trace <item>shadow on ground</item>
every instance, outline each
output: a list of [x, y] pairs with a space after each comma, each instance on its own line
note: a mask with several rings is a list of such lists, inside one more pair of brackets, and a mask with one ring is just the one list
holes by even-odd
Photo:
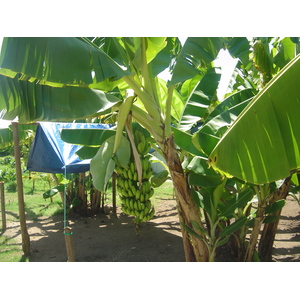
[[[73, 217], [68, 219], [68, 225], [72, 228], [73, 234], [72, 235], [75, 253], [76, 262], [181, 262], [185, 261], [181, 234], [178, 222], [168, 221], [171, 214], [167, 211], [154, 218], [149, 222], [142, 224], [139, 233], [137, 234], [132, 218], [121, 213], [117, 215], [109, 214], [98, 214], [88, 217]], [[63, 262], [67, 261], [67, 256], [63, 231], [64, 224], [62, 215], [58, 215], [53, 217], [34, 220], [27, 224], [31, 242], [31, 251], [30, 262]], [[21, 233], [17, 231], [15, 237]]]

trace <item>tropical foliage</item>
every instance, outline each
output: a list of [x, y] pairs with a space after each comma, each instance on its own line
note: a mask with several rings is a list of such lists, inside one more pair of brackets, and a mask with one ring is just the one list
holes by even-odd
[[[175, 189], [185, 252], [187, 261], [214, 261], [220, 247], [234, 249], [236, 260], [251, 261], [262, 254], [255, 251], [261, 224], [276, 223], [279, 217], [273, 214], [281, 210], [284, 202], [274, 196], [278, 191], [282, 179], [286, 177], [284, 199], [289, 191], [291, 176], [299, 168], [297, 116], [299, 89], [299, 38], [218, 38], [198, 37], [188, 38], [182, 46], [178, 38], [146, 37], [106, 38], [5, 38], [0, 58], [0, 109], [5, 119], [12, 119], [18, 115], [20, 122], [87, 119], [94, 121], [107, 122], [118, 121], [113, 137], [104, 132], [75, 133], [73, 137], [66, 131], [62, 132], [63, 139], [86, 146], [80, 155], [94, 157], [91, 167], [96, 188], [103, 191], [115, 167], [115, 157], [126, 165], [128, 159], [124, 154], [130, 146], [123, 142], [125, 122], [136, 121], [151, 134], [153, 148], [172, 178]], [[222, 71], [213, 64], [221, 49], [225, 49], [238, 61], [223, 101], [216, 96]], [[167, 83], [158, 76], [167, 67], [171, 73], [171, 78]], [[297, 186], [298, 182], [293, 175], [291, 183]], [[100, 174], [99, 163], [106, 172]], [[249, 241], [247, 235], [250, 228], [251, 233]], [[104, 148], [109, 138], [110, 144]], [[92, 146], [92, 151], [84, 152]]]

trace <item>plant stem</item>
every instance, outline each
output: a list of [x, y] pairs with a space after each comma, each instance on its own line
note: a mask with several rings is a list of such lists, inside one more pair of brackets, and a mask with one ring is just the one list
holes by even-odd
[[[176, 195], [177, 205], [180, 223], [185, 225], [190, 228], [192, 228], [192, 220], [196, 222], [202, 226], [199, 208], [193, 200], [190, 187], [186, 175], [183, 170], [177, 152], [173, 137], [171, 136], [170, 138], [165, 140], [165, 145], [163, 145], [162, 150], [172, 178]], [[188, 235], [187, 231], [182, 227], [184, 249], [186, 257], [186, 261], [208, 261], [209, 257], [208, 249], [206, 243], [202, 240]], [[205, 237], [201, 231], [195, 230], [198, 235]]]
[[165, 119], [165, 131], [166, 137], [168, 137], [172, 134], [171, 125], [171, 112], [172, 102], [173, 92], [175, 87], [174, 85], [168, 88], [168, 94], [166, 102], [164, 117]]
[[254, 187], [255, 190], [257, 194], [258, 200], [258, 204], [257, 211], [249, 243], [245, 256], [245, 260], [246, 262], [250, 262], [252, 261], [257, 242], [265, 212], [265, 210], [268, 200], [268, 196], [267, 191], [269, 187], [269, 184], [265, 184], [258, 186]]
[[[281, 212], [281, 208], [280, 210], [271, 214], [277, 216], [277, 220], [275, 222], [269, 223], [264, 224], [264, 227], [262, 231], [258, 247], [258, 252], [260, 261], [272, 261], [272, 250], [275, 237], [278, 225]], [[268, 204], [272, 204], [279, 200], [286, 199], [289, 192], [289, 188], [291, 183], [291, 175], [284, 180], [281, 186], [274, 191], [271, 196], [270, 200]]]
[[148, 115], [145, 111], [138, 107], [134, 105], [132, 107], [132, 114], [134, 119], [149, 131], [158, 144], [162, 145], [164, 136], [163, 124], [159, 122], [156, 121], [152, 116]]
[[134, 80], [133, 76], [124, 76], [123, 78], [126, 83], [132, 88], [142, 102], [149, 115], [157, 122], [161, 122], [161, 118], [162, 118], [161, 114], [160, 109], [157, 105], [156, 101], [150, 97], [148, 93]]
[[151, 79], [149, 75], [149, 71], [150, 65], [149, 67], [147, 63], [146, 52], [147, 48], [146, 42], [147, 42], [145, 37], [143, 37], [141, 43], [142, 51], [141, 58], [142, 62], [141, 71], [142, 76], [144, 79], [144, 84], [145, 90], [150, 96], [153, 100], [157, 100], [154, 98], [153, 87], [151, 83]]
[[135, 160], [137, 170], [139, 185], [141, 188], [142, 182], [142, 167], [140, 157], [136, 148], [132, 131], [130, 127], [130, 123], [131, 115], [128, 115], [127, 120], [125, 124], [126, 129], [129, 139], [132, 148], [132, 152]]

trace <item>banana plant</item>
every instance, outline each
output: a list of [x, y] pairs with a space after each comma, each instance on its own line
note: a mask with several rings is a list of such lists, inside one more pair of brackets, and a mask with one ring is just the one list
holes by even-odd
[[[266, 208], [272, 197], [270, 189], [272, 183], [281, 179], [287, 178], [299, 168], [298, 146], [299, 142], [297, 124], [297, 112], [299, 92], [298, 90], [299, 56], [298, 56], [284, 66], [285, 60], [281, 65], [279, 57], [290, 57], [291, 53], [289, 46], [291, 42], [284, 39], [283, 44], [276, 56], [270, 56], [264, 61], [256, 59], [257, 67], [262, 76], [264, 88], [253, 98], [236, 118], [229, 118], [228, 127], [223, 126], [225, 131], [218, 135], [218, 130], [212, 131], [213, 125], [209, 122], [193, 137], [196, 146], [206, 152], [209, 157], [209, 165], [225, 177], [235, 177], [254, 186], [258, 199], [258, 208], [248, 249], [245, 258], [246, 262], [252, 260], [261, 224], [264, 219]], [[275, 67], [282, 70], [274, 77]], [[259, 50], [267, 51], [265, 47], [260, 49], [262, 45], [259, 41]], [[209, 139], [209, 134], [215, 137]], [[266, 84], [266, 79], [271, 80]], [[286, 56], [282, 55], [284, 50]]]
[[[188, 174], [189, 178], [189, 182], [192, 187], [192, 193], [194, 201], [202, 212], [202, 216], [205, 220], [205, 225], [199, 223], [195, 221], [192, 222], [192, 228], [185, 227], [191, 235], [195, 236], [199, 239], [203, 240], [207, 247], [209, 255], [209, 261], [215, 261], [217, 248], [227, 244], [231, 236], [236, 234], [247, 222], [247, 215], [240, 212], [253, 197], [253, 193], [250, 188], [245, 188], [237, 193], [232, 193], [230, 189], [231, 185], [230, 180], [221, 176], [212, 170], [207, 168], [206, 160], [195, 155], [193, 158], [186, 159], [183, 164], [184, 168]], [[200, 230], [203, 234], [203, 236], [198, 235], [194, 229]]]
[[[178, 204], [178, 210], [181, 223], [190, 226], [192, 220], [199, 221], [199, 209], [193, 200], [186, 176], [181, 165], [181, 160], [177, 153], [172, 126], [177, 124], [186, 100], [178, 92], [180, 86], [189, 81], [190, 92], [196, 86], [208, 69], [213, 68], [213, 62], [223, 45], [223, 38], [188, 38], [183, 47], [177, 38], [150, 37], [152, 38], [124, 38], [4, 38], [0, 60], [1, 87], [0, 94], [0, 110], [5, 109], [4, 118], [12, 118], [18, 115], [21, 122], [44, 120], [66, 120], [99, 116], [120, 108], [127, 101], [126, 90], [133, 90], [132, 103], [129, 114], [151, 134], [162, 153], [174, 183]], [[186, 230], [182, 228], [185, 253], [187, 261], [204, 261], [208, 259], [207, 248], [201, 240], [189, 236]], [[110, 161], [105, 164], [110, 172], [113, 168], [111, 157], [117, 153], [117, 147], [120, 134], [115, 135], [115, 143], [109, 156], [101, 154]], [[172, 79], [167, 83], [156, 76], [170, 65], [172, 72]], [[92, 164], [95, 179], [101, 170]], [[120, 125], [128, 113], [120, 113]], [[185, 133], [186, 138], [190, 139], [189, 133]], [[121, 127], [116, 132], [122, 132]], [[97, 187], [102, 189], [104, 184]]]

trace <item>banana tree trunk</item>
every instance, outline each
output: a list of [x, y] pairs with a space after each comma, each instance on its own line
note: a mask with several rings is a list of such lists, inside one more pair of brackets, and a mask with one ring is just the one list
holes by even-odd
[[[165, 143], [163, 148], [164, 157], [168, 166], [173, 181], [177, 202], [177, 208], [179, 216], [180, 223], [192, 228], [192, 220], [196, 221], [199, 224], [201, 224], [199, 209], [193, 200], [191, 194], [191, 190], [187, 180], [187, 178], [183, 171], [176, 149], [173, 137], [172, 135], [170, 138], [165, 140]], [[187, 262], [204, 262], [208, 261], [208, 249], [203, 241], [192, 236], [189, 236], [186, 230], [181, 226], [185, 256]], [[201, 232], [197, 232], [198, 234], [202, 236]]]
[[[263, 229], [258, 247], [258, 252], [260, 260], [264, 262], [268, 262], [272, 261], [272, 253], [274, 241], [280, 218], [281, 212], [281, 208], [280, 210], [272, 214], [273, 215], [277, 216], [277, 218], [275, 222], [265, 224]], [[272, 204], [279, 200], [283, 199], [287, 199], [286, 198], [289, 192], [289, 189], [291, 181], [291, 176], [290, 176], [288, 177], [287, 177], [279, 188], [275, 190], [270, 201], [270, 204]]]

